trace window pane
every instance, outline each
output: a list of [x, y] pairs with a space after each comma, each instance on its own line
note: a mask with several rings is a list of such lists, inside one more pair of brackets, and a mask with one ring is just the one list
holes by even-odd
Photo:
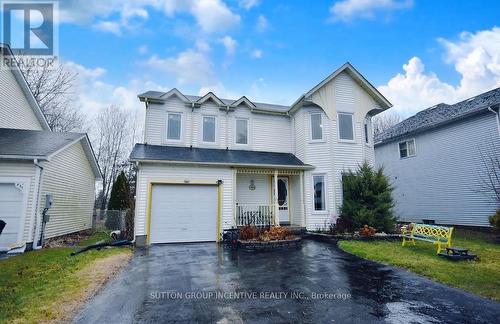
[[179, 114], [168, 114], [167, 136], [167, 139], [180, 140], [181, 128], [181, 115]]
[[364, 124], [364, 129], [365, 139], [365, 143], [369, 143], [368, 129], [368, 125], [366, 124]]
[[204, 117], [203, 120], [203, 141], [206, 142], [215, 142], [215, 121], [216, 121], [215, 117]]
[[339, 129], [340, 139], [345, 140], [354, 140], [353, 124], [352, 119], [354, 117], [350, 114], [339, 114]]
[[314, 210], [317, 211], [321, 211], [325, 210], [325, 192], [324, 177], [322, 176], [313, 176], [314, 188]]
[[322, 133], [321, 114], [311, 114], [311, 136], [312, 140], [321, 140], [322, 138]]
[[400, 158], [404, 158], [408, 156], [407, 143], [408, 142], [403, 142], [399, 143], [399, 146]]
[[414, 140], [412, 140], [407, 142], [408, 151], [408, 155], [410, 156], [414, 156], [415, 154], [415, 144]]
[[248, 124], [247, 120], [236, 120], [236, 143], [239, 144], [248, 144]]

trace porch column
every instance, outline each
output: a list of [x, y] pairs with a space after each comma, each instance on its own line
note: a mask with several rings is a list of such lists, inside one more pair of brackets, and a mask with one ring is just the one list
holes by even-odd
[[306, 219], [306, 215], [304, 199], [304, 171], [301, 171], [299, 176], [300, 178], [300, 209], [302, 213], [302, 226], [305, 227], [307, 226]]
[[278, 196], [278, 170], [274, 170], [274, 181], [273, 190], [274, 194], [273, 201], [274, 206], [275, 224], [277, 226], [279, 226], [279, 215]]

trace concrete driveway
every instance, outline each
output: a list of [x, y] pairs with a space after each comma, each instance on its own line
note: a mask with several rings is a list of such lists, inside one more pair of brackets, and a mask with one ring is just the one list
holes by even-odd
[[330, 244], [305, 240], [300, 250], [281, 252], [254, 253], [237, 252], [213, 243], [193, 244], [159, 245], [137, 252], [130, 265], [89, 302], [75, 319], [76, 323], [155, 323], [174, 322], [228, 323], [241, 322], [264, 323], [301, 322], [314, 323], [332, 322], [349, 323], [372, 323], [381, 322], [404, 323], [446, 322], [455, 323], [495, 323], [500, 316], [500, 304], [480, 298], [464, 292], [438, 284], [405, 271], [363, 260], [343, 252]]

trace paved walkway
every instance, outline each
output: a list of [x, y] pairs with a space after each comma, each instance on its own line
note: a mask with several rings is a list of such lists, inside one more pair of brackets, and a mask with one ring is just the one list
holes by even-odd
[[301, 250], [281, 252], [254, 253], [236, 252], [213, 243], [193, 244], [159, 245], [137, 252], [130, 265], [89, 302], [75, 320], [76, 323], [183, 323], [187, 322], [214, 323], [279, 323], [286, 322], [323, 323], [327, 322], [350, 323], [438, 323], [497, 323], [500, 316], [500, 304], [431, 281], [408, 272], [357, 258], [346, 253], [327, 243], [304, 241]]

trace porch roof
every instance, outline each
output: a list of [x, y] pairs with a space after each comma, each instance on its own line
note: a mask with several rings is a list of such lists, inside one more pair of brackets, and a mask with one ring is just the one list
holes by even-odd
[[304, 163], [294, 155], [290, 153], [264, 152], [256, 151], [198, 148], [136, 144], [130, 156], [130, 161], [141, 161], [170, 163], [189, 164], [222, 165], [230, 166], [265, 167], [300, 169], [312, 169], [313, 167]]

